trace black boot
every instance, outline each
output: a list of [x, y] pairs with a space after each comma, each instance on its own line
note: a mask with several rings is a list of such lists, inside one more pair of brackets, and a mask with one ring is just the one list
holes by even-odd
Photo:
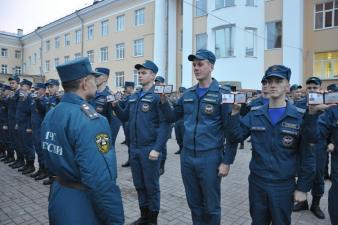
[[148, 208], [140, 208], [141, 213], [141, 217], [139, 219], [129, 225], [148, 225], [148, 212], [149, 212]]
[[27, 168], [21, 172], [23, 173], [21, 174], [29, 174], [35, 171], [34, 160], [32, 161], [27, 161]]
[[35, 180], [40, 180], [44, 179], [48, 177], [48, 171], [44, 168], [42, 168], [41, 172], [36, 178], [35, 176]]
[[240, 145], [239, 149], [242, 149], [240, 150], [244, 149], [244, 143], [240, 143]]
[[174, 153], [175, 154], [181, 154], [182, 148], [180, 146], [179, 150]]
[[20, 168], [25, 166], [24, 160], [23, 159], [19, 159], [16, 161], [19, 161], [15, 164], [17, 165], [12, 165], [12, 168], [15, 169]]
[[319, 196], [313, 196], [312, 204], [310, 209], [317, 218], [321, 219], [325, 219], [325, 215], [323, 211], [321, 210], [319, 205], [321, 197]]
[[15, 158], [13, 157], [7, 157], [4, 161], [5, 164], [7, 164], [11, 163], [15, 161]]
[[307, 200], [306, 200], [302, 202], [298, 202], [298, 203], [294, 205], [293, 212], [298, 212], [303, 210], [307, 210], [309, 209], [308, 202]]
[[148, 218], [148, 225], [157, 225], [157, 219], [159, 212], [157, 211], [149, 211]]
[[35, 178], [40, 175], [41, 171], [42, 173], [42, 168], [40, 165], [39, 170], [34, 173], [30, 175], [30, 177]]
[[125, 167], [129, 167], [130, 165], [129, 158], [128, 161], [127, 161], [123, 164], [120, 166]]
[[7, 157], [5, 151], [1, 151], [0, 154], [0, 159], [5, 158]]
[[165, 168], [165, 160], [161, 160], [160, 169], [159, 171], [160, 175], [160, 176], [164, 174], [165, 170], [164, 166]]
[[49, 176], [48, 179], [47, 179], [43, 181], [43, 185], [50, 185], [52, 182], [52, 177]]
[[7, 165], [10, 167], [12, 167], [17, 164], [18, 164], [20, 160], [16, 159], [18, 160], [16, 160], [13, 162]]

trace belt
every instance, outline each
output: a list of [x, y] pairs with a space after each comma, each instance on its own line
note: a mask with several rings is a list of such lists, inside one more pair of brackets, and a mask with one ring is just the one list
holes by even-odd
[[56, 176], [54, 179], [60, 183], [60, 185], [64, 186], [64, 187], [76, 189], [82, 191], [87, 191], [87, 189], [83, 184], [78, 182], [66, 181], [61, 178], [62, 177]]

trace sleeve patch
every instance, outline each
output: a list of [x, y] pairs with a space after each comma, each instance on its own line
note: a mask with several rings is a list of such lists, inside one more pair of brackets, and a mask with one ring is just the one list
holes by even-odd
[[101, 133], [96, 135], [96, 139], [95, 141], [98, 148], [101, 153], [105, 153], [104, 154], [109, 152], [110, 148], [110, 143], [109, 136], [107, 134]]

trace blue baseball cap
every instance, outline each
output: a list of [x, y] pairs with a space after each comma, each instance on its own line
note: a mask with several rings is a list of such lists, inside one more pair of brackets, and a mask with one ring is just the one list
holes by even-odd
[[134, 82], [128, 81], [126, 81], [124, 86], [125, 88], [129, 87], [133, 87], [133, 89], [135, 85]]
[[320, 79], [317, 77], [311, 77], [306, 80], [306, 84], [308, 84], [313, 83], [317, 85], [321, 85], [322, 82], [321, 79]]
[[96, 70], [94, 71], [101, 73], [101, 75], [105, 75], [109, 76], [110, 72], [110, 70], [108, 68], [98, 67], [94, 69]]
[[31, 87], [33, 83], [30, 81], [26, 79], [23, 79], [20, 83], [20, 85], [27, 85]]
[[155, 81], [156, 82], [164, 83], [165, 81], [164, 77], [160, 76], [156, 76]]
[[291, 69], [282, 65], [273, 65], [268, 68], [265, 73], [265, 79], [267, 79], [271, 77], [277, 77], [283, 79], [287, 79], [289, 82], [291, 75]]
[[190, 61], [194, 61], [195, 59], [200, 60], [208, 60], [211, 64], [215, 64], [216, 60], [216, 58], [213, 52], [210, 51], [205, 49], [201, 49], [197, 51], [195, 55], [192, 54], [188, 56], [188, 60]]
[[337, 92], [338, 90], [338, 85], [336, 84], [331, 84], [327, 86], [327, 90], [333, 92]]
[[46, 89], [46, 84], [44, 83], [36, 83], [34, 86], [35, 89]]
[[72, 81], [80, 79], [89, 75], [98, 76], [102, 75], [102, 73], [93, 71], [89, 60], [88, 57], [80, 57], [80, 58], [72, 60], [56, 67], [57, 70], [61, 80], [61, 82], [65, 82]]
[[142, 64], [136, 64], [134, 68], [138, 70], [142, 68], [148, 69], [153, 71], [156, 74], [158, 72], [158, 68], [156, 64], [153, 62], [149, 60], [147, 60]]
[[290, 91], [299, 90], [297, 89], [302, 89], [302, 86], [297, 84], [293, 84], [290, 88]]
[[59, 80], [55, 79], [51, 79], [47, 80], [47, 82], [45, 84], [46, 86], [51, 85], [59, 86], [60, 84]]
[[13, 80], [17, 82], [18, 84], [20, 82], [20, 78], [16, 75], [13, 76], [8, 78], [8, 81], [12, 81]]

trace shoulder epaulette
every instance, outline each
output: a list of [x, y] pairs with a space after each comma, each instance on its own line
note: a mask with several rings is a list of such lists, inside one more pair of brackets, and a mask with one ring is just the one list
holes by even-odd
[[252, 111], [254, 111], [259, 109], [264, 105], [259, 105], [261, 106], [254, 106], [249, 109]]
[[88, 105], [87, 104], [83, 104], [81, 105], [81, 109], [85, 114], [85, 115], [91, 119], [94, 119], [99, 118], [99, 114], [93, 109]]
[[301, 113], [304, 114], [306, 111], [307, 110], [302, 108], [296, 107], [296, 110]]

